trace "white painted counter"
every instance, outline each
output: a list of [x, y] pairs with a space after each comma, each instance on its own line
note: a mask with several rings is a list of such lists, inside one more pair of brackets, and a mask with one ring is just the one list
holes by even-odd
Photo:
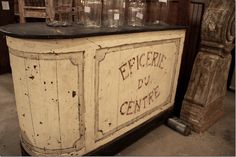
[[24, 149], [31, 155], [82, 155], [92, 151], [105, 144], [113, 140], [157, 115], [161, 112], [168, 109], [173, 106], [175, 95], [183, 48], [185, 34], [185, 30], [179, 30], [159, 31], [90, 37], [70, 39], [59, 39], [55, 40], [41, 39], [24, 39], [7, 37], [7, 43], [9, 47], [11, 64], [13, 76], [16, 101], [17, 108], [21, 131], [21, 138]]

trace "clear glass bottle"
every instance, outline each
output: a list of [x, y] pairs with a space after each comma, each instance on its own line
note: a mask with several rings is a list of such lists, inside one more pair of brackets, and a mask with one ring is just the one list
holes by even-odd
[[72, 6], [73, 0], [46, 0], [46, 10], [47, 16], [46, 21], [47, 25], [52, 26], [68, 26], [72, 25], [73, 22], [72, 17]]
[[85, 27], [101, 27], [101, 20], [102, 16], [101, 18], [102, 12], [102, 4], [101, 0], [85, 0], [84, 3], [84, 23]]
[[151, 0], [148, 10], [149, 10], [149, 15], [148, 22], [151, 24], [159, 24], [168, 23], [167, 20], [168, 20], [169, 6], [169, 0]]
[[144, 0], [129, 0], [128, 9], [128, 22], [127, 22], [129, 26], [144, 26], [146, 18], [146, 1]]
[[168, 23], [169, 10], [170, 6], [170, 0], [159, 0], [159, 5], [161, 12], [160, 23]]
[[125, 4], [125, 0], [103, 0], [103, 26], [108, 27], [118, 27], [123, 26], [124, 22]]
[[84, 23], [84, 8], [85, 0], [75, 0], [75, 15], [74, 19], [75, 23], [80, 24], [78, 25], [83, 25]]

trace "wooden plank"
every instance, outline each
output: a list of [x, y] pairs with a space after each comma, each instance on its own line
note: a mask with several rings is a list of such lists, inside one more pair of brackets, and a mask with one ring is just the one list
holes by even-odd
[[80, 106], [79, 91], [79, 87], [83, 88], [81, 87], [83, 86], [79, 84], [79, 75], [81, 75], [81, 73], [79, 73], [78, 67], [77, 65], [73, 65], [69, 59], [65, 60], [58, 60], [57, 63], [57, 76], [58, 92], [59, 110], [60, 124], [61, 136], [61, 140], [62, 148], [68, 148], [73, 147], [73, 145], [80, 137], [80, 114], [80, 110], [81, 104]]
[[[98, 129], [105, 133], [112, 130], [113, 129], [117, 126], [117, 105], [119, 97], [118, 89], [118, 84], [114, 83], [119, 81], [119, 73], [113, 71], [112, 69], [114, 69], [119, 66], [120, 54], [115, 52], [113, 55], [108, 54], [104, 56], [104, 59], [98, 61], [96, 68], [98, 78], [97, 78], [99, 81], [97, 85], [98, 87], [98, 101], [96, 102], [98, 115], [97, 114], [98, 122]], [[98, 54], [103, 52], [98, 52], [96, 56], [100, 56]], [[107, 95], [110, 99], [106, 99], [108, 98], [103, 96]]]
[[25, 1], [23, 0], [18, 0], [19, 13], [20, 17], [20, 23], [25, 23], [26, 21], [25, 20], [25, 16], [24, 11]]
[[18, 13], [15, 14], [18, 14], [20, 18], [20, 23], [24, 23], [26, 22], [26, 18], [46, 18], [46, 12], [45, 1], [40, 1], [18, 0], [19, 15]]
[[40, 18], [46, 18], [46, 14], [45, 10], [25, 10], [24, 17]]
[[10, 55], [11, 61], [11, 66], [16, 68], [16, 69], [12, 71], [14, 86], [15, 95], [16, 103], [17, 110], [20, 127], [21, 131], [21, 135], [26, 143], [33, 145], [36, 145], [35, 134], [35, 133], [32, 114], [31, 111], [32, 111], [32, 107], [30, 103], [29, 94], [26, 76], [25, 67], [25, 59], [12, 55]]
[[28, 9], [39, 10], [44, 10], [45, 12], [46, 7], [34, 6], [24, 6], [24, 9]]
[[[38, 139], [41, 143], [41, 145], [47, 148], [48, 149], [56, 149], [54, 148], [60, 149], [61, 147], [61, 134], [60, 127], [59, 108], [58, 95], [57, 90], [58, 92], [57, 79], [57, 75], [56, 68], [57, 70], [57, 65], [56, 61], [46, 60], [40, 60], [40, 75], [41, 77], [40, 82], [42, 97], [44, 98], [41, 103], [42, 103], [41, 108], [37, 109], [40, 111], [41, 109], [41, 112], [45, 113], [45, 122], [43, 122], [44, 128], [46, 130], [42, 130], [43, 135]], [[42, 118], [42, 115], [39, 115], [39, 118]], [[40, 125], [40, 122], [39, 124], [36, 125]]]
[[37, 60], [27, 59], [25, 63], [26, 65], [26, 77], [28, 84], [29, 95], [29, 99], [31, 107], [31, 112], [33, 116], [33, 122], [35, 130], [35, 139], [38, 147], [42, 149], [44, 148], [51, 149], [56, 149], [54, 148], [60, 149], [61, 145], [60, 140], [61, 142], [59, 126], [58, 104], [58, 100], [56, 80], [56, 71], [55, 73], [56, 65], [56, 61], [49, 61], [43, 60], [39, 61]]

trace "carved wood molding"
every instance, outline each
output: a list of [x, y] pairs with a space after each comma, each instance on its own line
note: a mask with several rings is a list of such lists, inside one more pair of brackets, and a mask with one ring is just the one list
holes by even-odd
[[205, 131], [209, 127], [217, 121], [223, 114], [223, 99], [226, 93], [226, 85], [231, 59], [231, 52], [234, 46], [234, 19], [234, 13], [235, 9], [234, 0], [211, 0], [209, 6], [204, 14], [203, 19], [201, 34], [201, 41], [200, 50], [196, 58], [187, 91], [185, 95], [181, 112], [181, 118], [187, 122], [191, 125], [194, 131], [199, 132]]
[[219, 55], [225, 55], [230, 53], [234, 45], [233, 43], [234, 39], [235, 29], [234, 31], [235, 19], [234, 15], [235, 9], [234, 4], [234, 0], [211, 0], [208, 8], [204, 14], [202, 26], [201, 37], [201, 46], [202, 50]]

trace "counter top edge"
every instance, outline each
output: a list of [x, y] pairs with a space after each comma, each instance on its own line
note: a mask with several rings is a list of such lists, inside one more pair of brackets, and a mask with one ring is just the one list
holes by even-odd
[[65, 39], [80, 38], [96, 36], [112, 35], [123, 34], [133, 33], [148, 32], [157, 31], [176, 30], [187, 29], [187, 26], [180, 26], [164, 24], [153, 25], [149, 25], [141, 27], [131, 27], [126, 26], [119, 28], [86, 28], [78, 25], [74, 25], [69, 27], [48, 27], [45, 23], [39, 22], [41, 23], [37, 22], [36, 23], [16, 24], [12, 24], [0, 27], [0, 33], [4, 34], [4, 35], [17, 38], [28, 39]]

